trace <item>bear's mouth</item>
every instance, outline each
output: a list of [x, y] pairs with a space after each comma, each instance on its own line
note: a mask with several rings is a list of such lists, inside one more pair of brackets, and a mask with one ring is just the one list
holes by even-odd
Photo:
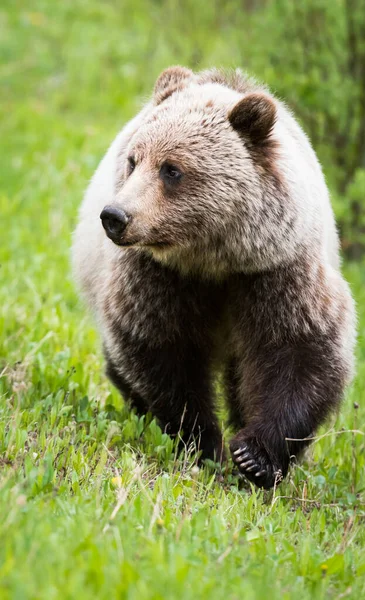
[[114, 244], [120, 247], [126, 247], [135, 246], [136, 244], [136, 242], [128, 242], [116, 241], [112, 240]]
[[122, 247], [134, 247], [150, 249], [161, 249], [170, 247], [173, 245], [169, 242], [162, 241], [150, 242], [143, 242], [135, 240], [136, 241], [113, 241], [117, 246]]

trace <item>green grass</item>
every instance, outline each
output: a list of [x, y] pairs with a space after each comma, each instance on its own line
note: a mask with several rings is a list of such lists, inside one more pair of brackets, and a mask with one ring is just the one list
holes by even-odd
[[349, 264], [344, 267], [359, 306], [359, 337], [357, 377], [337, 421], [322, 430], [303, 463], [292, 470], [290, 478], [272, 494], [242, 486], [228, 473], [218, 482], [213, 470], [192, 468], [190, 457], [176, 461], [174, 445], [151, 420], [143, 421], [130, 414], [104, 376], [100, 344], [92, 324], [77, 299], [70, 276], [69, 261], [70, 238], [83, 191], [105, 149], [123, 122], [135, 112], [161, 69], [171, 63], [228, 64], [242, 60], [232, 45], [230, 49], [217, 34], [213, 9], [188, 2], [191, 11], [201, 11], [201, 27], [191, 29], [181, 15], [174, 16], [175, 2], [107, 2], [68, 0], [58, 3], [38, 0], [30, 3], [4, 1], [0, 7], [1, 106], [3, 111], [0, 152], [1, 203], [0, 240], [0, 599], [81, 599], [268, 598], [362, 598], [365, 594], [365, 265]]

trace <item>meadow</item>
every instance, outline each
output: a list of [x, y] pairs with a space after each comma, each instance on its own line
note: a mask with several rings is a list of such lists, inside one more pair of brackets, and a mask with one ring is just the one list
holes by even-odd
[[[218, 477], [211, 465], [198, 469], [191, 454], [178, 457], [173, 441], [150, 418], [140, 419], [129, 411], [105, 377], [100, 343], [94, 325], [77, 297], [70, 271], [70, 243], [80, 201], [87, 183], [114, 135], [142, 104], [161, 69], [175, 62], [202, 68], [210, 65], [256, 67], [256, 75], [273, 83], [280, 75], [261, 57], [241, 51], [239, 24], [235, 18], [236, 2], [202, 4], [188, 0], [183, 12], [176, 1], [128, 0], [120, 2], [90, 0], [34, 1], [3, 0], [0, 9], [0, 105], [1, 109], [0, 180], [0, 596], [1, 600], [166, 599], [314, 599], [365, 598], [365, 260], [345, 261], [344, 270], [356, 299], [358, 310], [357, 374], [339, 415], [321, 429], [302, 463], [294, 466], [288, 479], [274, 491], [263, 492], [238, 479], [229, 468]], [[339, 218], [346, 212], [347, 200], [332, 184]], [[243, 48], [259, 37], [255, 21]], [[330, 159], [323, 150], [324, 170], [332, 182]], [[247, 19], [256, 17], [247, 9]]]

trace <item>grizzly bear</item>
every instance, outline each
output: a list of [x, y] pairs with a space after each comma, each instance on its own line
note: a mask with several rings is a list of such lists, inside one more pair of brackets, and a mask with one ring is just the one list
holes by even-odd
[[319, 162], [307, 138], [287, 107], [266, 89], [238, 71], [227, 73], [217, 70], [195, 73], [183, 67], [170, 67], [158, 77], [151, 100], [118, 135], [94, 175], [83, 202], [73, 244], [74, 273], [95, 316], [102, 334], [108, 376], [137, 413], [151, 412], [164, 430], [188, 443], [193, 439], [202, 459], [225, 460], [221, 428], [215, 410], [215, 381], [221, 375], [234, 436], [229, 445], [234, 464], [248, 480], [263, 488], [271, 488], [287, 474], [292, 457], [299, 457], [317, 427], [338, 407], [352, 374], [355, 323], [353, 299], [339, 269], [339, 243], [329, 197]]

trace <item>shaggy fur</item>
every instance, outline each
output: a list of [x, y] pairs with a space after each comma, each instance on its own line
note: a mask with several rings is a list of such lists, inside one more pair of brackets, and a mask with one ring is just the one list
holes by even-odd
[[[140, 414], [150, 410], [172, 436], [181, 431], [185, 442], [195, 438], [204, 458], [224, 460], [222, 436], [214, 409], [214, 377], [223, 372], [231, 423], [237, 432], [230, 444], [233, 460], [243, 474], [257, 485], [268, 488], [287, 473], [291, 457], [300, 455], [309, 437], [339, 404], [352, 373], [354, 334], [354, 308], [350, 292], [339, 271], [338, 240], [328, 194], [319, 163], [304, 133], [286, 107], [266, 90], [237, 71], [228, 75], [216, 70], [196, 74], [183, 67], [172, 67], [158, 77], [152, 100], [117, 137], [96, 172], [84, 199], [73, 245], [74, 271], [82, 290], [96, 316], [104, 341], [108, 376]], [[99, 216], [105, 205], [121, 210], [128, 224], [118, 238], [104, 232]]]

